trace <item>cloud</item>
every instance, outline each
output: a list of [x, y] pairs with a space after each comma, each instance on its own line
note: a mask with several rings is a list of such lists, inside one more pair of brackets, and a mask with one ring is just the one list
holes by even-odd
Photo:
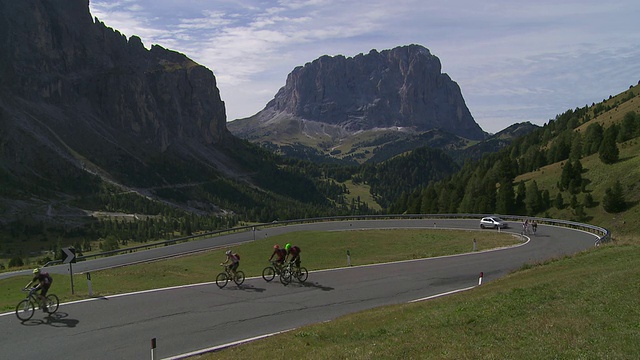
[[640, 35], [635, 26], [640, 3], [628, 0], [612, 2], [588, 0], [517, 2], [502, 0], [454, 0], [443, 2], [416, 0], [296, 0], [292, 1], [224, 0], [209, 2], [190, 0], [134, 0], [109, 1], [100, 0], [90, 2], [92, 14], [124, 34], [140, 36], [147, 47], [156, 43], [184, 54], [214, 71], [230, 119], [250, 116], [263, 108], [285, 82], [287, 76], [294, 68], [324, 55], [343, 55], [348, 56], [415, 43], [426, 47], [441, 60], [443, 70], [460, 85], [467, 104], [478, 123], [487, 131], [496, 132], [523, 118], [541, 124], [565, 110], [596, 101], [624, 90], [640, 78]]

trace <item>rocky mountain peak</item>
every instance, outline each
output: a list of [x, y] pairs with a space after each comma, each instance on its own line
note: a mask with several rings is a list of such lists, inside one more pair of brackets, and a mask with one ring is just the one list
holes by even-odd
[[448, 75], [441, 73], [441, 61], [425, 47], [418, 45], [409, 45], [382, 51], [372, 50], [366, 55], [361, 54], [351, 57], [325, 55], [303, 66], [296, 67], [287, 77], [286, 83], [258, 116], [263, 122], [285, 113], [297, 118], [339, 126], [350, 132], [392, 127], [409, 128], [415, 131], [426, 131], [432, 129], [440, 129], [468, 139], [483, 139], [486, 135], [474, 120], [466, 106], [459, 87]]

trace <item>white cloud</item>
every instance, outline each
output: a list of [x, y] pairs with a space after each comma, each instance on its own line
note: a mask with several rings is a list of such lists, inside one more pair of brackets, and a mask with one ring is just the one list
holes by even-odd
[[565, 110], [596, 101], [624, 90], [640, 79], [640, 34], [636, 26], [640, 3], [631, 0], [607, 2], [588, 0], [517, 2], [502, 0], [453, 0], [446, 2], [418, 0], [296, 0], [292, 1], [224, 0], [209, 2], [186, 0], [176, 2], [171, 0], [101, 1], [90, 3], [93, 15], [128, 36], [139, 35], [147, 47], [156, 43], [184, 54], [213, 70], [230, 120], [255, 114], [273, 97], [293, 68], [311, 61], [325, 54], [350, 56], [415, 43], [426, 47], [441, 60], [443, 69], [460, 85], [467, 104], [476, 120], [486, 131], [495, 132], [515, 122], [526, 120], [541, 124]]

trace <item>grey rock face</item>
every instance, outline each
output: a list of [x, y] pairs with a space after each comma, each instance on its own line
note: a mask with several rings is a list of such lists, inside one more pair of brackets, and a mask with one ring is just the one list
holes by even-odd
[[468, 139], [481, 140], [486, 135], [472, 117], [463, 99], [459, 86], [441, 71], [440, 60], [420, 45], [409, 45], [379, 52], [373, 50], [366, 55], [361, 54], [351, 58], [340, 56], [324, 56], [293, 70], [289, 75], [285, 85], [256, 117], [263, 123], [285, 112], [295, 118], [339, 126], [351, 132], [381, 128], [401, 127], [420, 132], [432, 129], [440, 129]]
[[91, 16], [88, 0], [0, 0], [0, 169], [0, 224], [24, 216], [50, 220], [48, 205], [97, 192], [99, 182], [112, 184], [148, 196], [155, 196], [152, 188], [166, 185], [194, 183], [219, 176], [240, 177], [244, 175], [243, 165], [228, 156], [229, 149], [241, 143], [226, 129], [225, 105], [220, 96], [213, 73], [182, 54], [156, 46], [146, 49], [138, 36], [128, 38]]
[[[90, 16], [87, 0], [36, 0], [22, 1], [0, 0], [0, 42], [3, 48], [0, 54], [0, 90], [4, 91], [4, 98], [11, 96], [34, 104], [73, 109], [78, 116], [70, 116], [64, 121], [81, 128], [101, 129], [115, 136], [125, 135], [140, 143], [156, 146], [162, 152], [173, 144], [178, 144], [187, 140], [205, 145], [220, 143], [230, 138], [226, 125], [225, 108], [218, 91], [213, 73], [180, 54], [155, 45], [147, 51], [138, 37], [128, 38]], [[64, 126], [53, 121], [49, 124], [64, 136]]]

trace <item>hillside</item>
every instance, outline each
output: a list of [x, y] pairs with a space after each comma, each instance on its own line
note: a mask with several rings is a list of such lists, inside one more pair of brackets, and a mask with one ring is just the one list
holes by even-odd
[[[585, 198], [589, 194], [594, 198], [593, 206], [584, 208], [584, 215], [577, 217], [575, 208], [571, 206], [571, 198], [575, 195], [567, 191], [559, 191], [557, 184], [562, 175], [562, 170], [566, 162], [557, 162], [543, 167], [535, 171], [529, 172], [516, 177], [515, 181], [536, 182], [541, 190], [548, 189], [553, 200], [559, 192], [567, 204], [565, 208], [552, 207], [543, 215], [556, 218], [583, 220], [609, 228], [617, 239], [637, 238], [640, 233], [640, 183], [640, 137], [636, 136], [629, 140], [617, 144], [620, 152], [618, 162], [610, 165], [604, 164], [597, 153], [582, 157], [580, 161], [583, 167], [582, 178], [588, 182], [583, 193], [575, 194], [579, 204], [585, 204]], [[590, 106], [585, 118], [590, 119], [574, 129], [576, 133], [585, 134], [588, 127], [597, 123], [606, 128], [614, 125], [619, 126], [623, 123], [625, 116], [631, 112], [636, 113], [637, 135], [640, 128], [640, 85], [636, 85], [629, 90]], [[607, 189], [612, 187], [617, 179], [622, 184], [626, 204], [625, 211], [618, 213], [609, 213], [604, 210], [601, 203]]]
[[310, 177], [268, 152], [235, 137], [227, 130], [225, 107], [213, 72], [180, 53], [155, 45], [147, 49], [137, 36], [126, 37], [90, 15], [87, 0], [46, 0], [20, 1], [0, 0], [0, 42], [4, 45], [0, 57], [0, 257], [21, 257], [53, 250], [63, 244], [78, 244], [112, 237], [121, 244], [190, 234], [194, 232], [232, 226], [241, 221], [272, 221], [276, 219], [310, 217], [340, 212], [332, 201], [342, 195], [339, 188], [327, 195], [326, 190], [330, 185]]
[[[640, 198], [638, 191], [640, 184], [640, 85], [636, 85], [621, 93], [602, 102], [571, 110], [559, 115], [543, 127], [515, 140], [511, 145], [496, 153], [486, 154], [477, 162], [466, 164], [461, 171], [442, 181], [420, 187], [398, 201], [391, 211], [399, 212], [447, 213], [445, 212], [520, 214], [524, 216], [550, 217], [594, 223], [611, 229], [616, 237], [636, 236], [640, 231], [640, 224], [637, 219], [640, 212]], [[618, 155], [612, 160], [604, 160], [607, 140]], [[617, 209], [609, 205], [614, 200], [618, 201]]]

